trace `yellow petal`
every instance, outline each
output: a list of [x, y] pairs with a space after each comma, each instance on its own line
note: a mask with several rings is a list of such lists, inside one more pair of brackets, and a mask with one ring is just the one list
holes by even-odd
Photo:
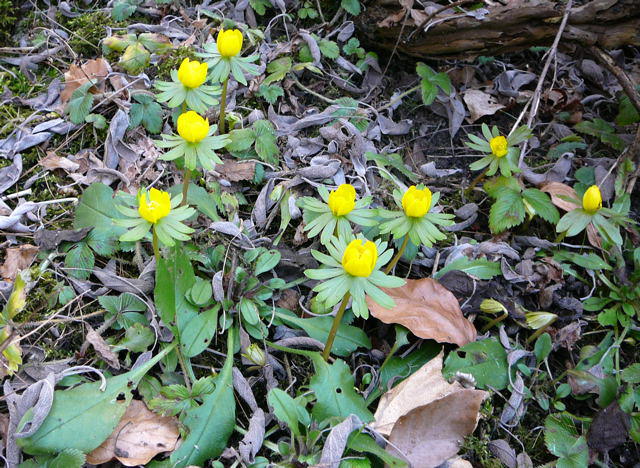
[[402, 206], [406, 216], [418, 218], [423, 217], [430, 209], [432, 198], [432, 194], [429, 188], [419, 189], [412, 185], [405, 193], [402, 198]]
[[217, 41], [216, 42], [218, 51], [222, 57], [229, 58], [238, 55], [242, 48], [243, 42], [242, 32], [236, 29], [228, 30], [221, 29], [217, 37]]
[[143, 190], [140, 191], [138, 195], [139, 211], [140, 216], [147, 221], [154, 224], [168, 215], [171, 209], [171, 200], [168, 192], [158, 190], [152, 187], [148, 192]]
[[185, 58], [178, 69], [178, 78], [186, 88], [196, 88], [202, 85], [206, 81], [208, 68], [207, 63], [201, 63], [197, 61], [190, 61], [189, 58]]
[[592, 185], [584, 193], [582, 202], [583, 204], [583, 209], [590, 214], [594, 214], [602, 208], [602, 198], [600, 190], [597, 185]]
[[194, 111], [189, 111], [178, 116], [177, 125], [178, 134], [187, 141], [193, 143], [198, 143], [206, 137], [209, 131], [209, 122]]
[[342, 184], [334, 191], [329, 192], [328, 204], [332, 212], [336, 216], [343, 216], [351, 212], [355, 207], [355, 201], [356, 195], [355, 188], [350, 184]]
[[373, 272], [378, 258], [377, 247], [372, 241], [365, 241], [357, 239], [350, 242], [343, 253], [342, 261], [342, 265], [345, 271], [352, 276], [363, 277], [368, 277]]
[[508, 152], [508, 141], [504, 136], [500, 135], [493, 138], [489, 141], [492, 152], [493, 155], [499, 158], [504, 157]]

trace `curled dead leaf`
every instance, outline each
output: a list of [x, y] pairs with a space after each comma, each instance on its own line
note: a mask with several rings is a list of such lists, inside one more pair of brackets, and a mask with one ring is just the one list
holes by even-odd
[[5, 260], [2, 266], [0, 266], [0, 277], [7, 281], [13, 281], [19, 271], [29, 267], [34, 258], [38, 252], [38, 247], [30, 244], [24, 244], [17, 247], [8, 248], [6, 251]]
[[65, 86], [60, 95], [62, 104], [66, 105], [74, 91], [86, 82], [98, 80], [102, 82], [98, 84], [98, 90], [102, 91], [104, 88], [104, 80], [111, 71], [111, 68], [108, 62], [102, 58], [89, 60], [79, 67], [73, 63], [65, 74]]
[[111, 435], [97, 448], [87, 455], [87, 462], [94, 465], [105, 463], [115, 458], [125, 466], [145, 465], [158, 454], [164, 452], [170, 452], [174, 450], [179, 436], [178, 423], [176, 417], [164, 417], [150, 411], [142, 400], [132, 400], [124, 415]]
[[403, 325], [415, 335], [424, 339], [433, 339], [439, 342], [453, 343], [462, 346], [470, 342], [475, 341], [477, 333], [474, 325], [464, 317], [457, 300], [452, 293], [435, 280], [427, 278], [416, 280], [408, 279], [405, 285], [397, 288], [382, 288], [395, 302], [396, 306], [391, 309], [385, 309], [367, 297], [367, 304], [372, 315], [385, 323], [395, 323]]
[[505, 106], [497, 102], [493, 96], [477, 89], [469, 89], [463, 94], [463, 99], [469, 110], [470, 114], [469, 118], [467, 120], [472, 123], [484, 116], [494, 114], [505, 107]]

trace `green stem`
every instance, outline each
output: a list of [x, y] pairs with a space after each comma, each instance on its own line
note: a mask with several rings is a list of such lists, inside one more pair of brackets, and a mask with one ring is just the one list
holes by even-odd
[[385, 274], [389, 274], [398, 262], [402, 256], [408, 244], [409, 238], [408, 234], [407, 236], [406, 234], [399, 250], [388, 265], [387, 266], [384, 271]]
[[413, 87], [397, 96], [388, 103], [381, 107], [376, 110], [379, 112], [388, 108], [392, 106], [396, 103], [401, 100], [405, 97], [420, 89], [422, 85], [418, 85], [414, 87]]
[[554, 243], [558, 243], [557, 244], [563, 241], [566, 236], [567, 232], [568, 231], [564, 231], [560, 233], [559, 233], [554, 242]]
[[537, 338], [550, 326], [556, 321], [558, 317], [557, 316], [553, 318], [549, 321], [549, 322], [540, 328], [528, 338], [527, 337], [526, 343], [529, 343], [533, 341]]
[[483, 333], [490, 329], [498, 323], [502, 322], [504, 320], [508, 317], [508, 312], [505, 311], [502, 315], [494, 319], [489, 322], [481, 329], [481, 333]]
[[470, 194], [473, 189], [478, 183], [482, 181], [488, 171], [489, 167], [488, 165], [480, 174], [474, 178], [469, 186], [465, 191], [466, 195]]
[[[180, 346], [176, 346], [176, 352], [180, 366], [184, 375], [185, 384], [188, 390], [191, 390], [191, 381], [196, 381], [194, 373], [193, 375], [193, 370], [190, 364], [187, 367], [187, 362], [184, 357], [181, 350]], [[179, 337], [175, 337], [179, 340], [180, 341]]]
[[156, 268], [158, 268], [159, 263], [161, 256], [160, 258], [160, 253], [158, 243], [158, 239], [155, 227], [155, 224], [152, 229], [152, 242], [155, 260], [156, 260]]
[[323, 352], [323, 360], [328, 361], [332, 346], [335, 339], [336, 334], [342, 319], [348, 302], [350, 297], [350, 292], [347, 292], [344, 296], [340, 305], [338, 312], [334, 318], [333, 323], [326, 342]]
[[187, 105], [186, 101], [187, 100], [183, 101], [182, 106], [182, 113], [186, 113], [187, 111]]
[[218, 129], [218, 134], [225, 134], [225, 118], [226, 104], [227, 92], [229, 77], [227, 77], [223, 83], [222, 91], [220, 103], [220, 109]]
[[185, 166], [183, 174], [183, 179], [182, 200], [179, 206], [183, 206], [187, 204], [188, 198], [188, 192], [190, 183], [191, 175], [191, 171], [186, 167]]

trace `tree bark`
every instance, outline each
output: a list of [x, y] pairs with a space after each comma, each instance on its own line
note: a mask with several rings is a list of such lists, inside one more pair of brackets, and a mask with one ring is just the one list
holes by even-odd
[[[481, 55], [496, 55], [524, 50], [534, 46], [546, 46], [552, 43], [555, 36], [564, 11], [564, 3], [556, 0], [508, 0], [505, 6], [494, 1], [484, 7], [489, 11], [482, 20], [452, 9], [430, 13], [424, 11], [416, 1], [414, 9], [407, 10], [400, 6], [399, 0], [372, 0], [364, 15], [359, 16], [359, 28], [367, 40], [376, 47], [421, 58], [469, 58]], [[640, 0], [590, 0], [582, 5], [572, 8], [562, 42], [562, 46], [578, 44], [610, 49], [628, 45], [640, 45]], [[458, 1], [462, 8], [468, 11], [469, 2]]]

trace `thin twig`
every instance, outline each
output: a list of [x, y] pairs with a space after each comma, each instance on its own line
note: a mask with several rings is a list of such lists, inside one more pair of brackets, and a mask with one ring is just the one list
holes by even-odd
[[[409, 41], [418, 31], [424, 30], [422, 29], [436, 16], [441, 13], [447, 10], [469, 3], [476, 3], [478, 0], [459, 0], [448, 5], [444, 5], [429, 15], [421, 23], [421, 24], [410, 33], [405, 41]], [[484, 0], [480, 0], [483, 2], [484, 4]]]

